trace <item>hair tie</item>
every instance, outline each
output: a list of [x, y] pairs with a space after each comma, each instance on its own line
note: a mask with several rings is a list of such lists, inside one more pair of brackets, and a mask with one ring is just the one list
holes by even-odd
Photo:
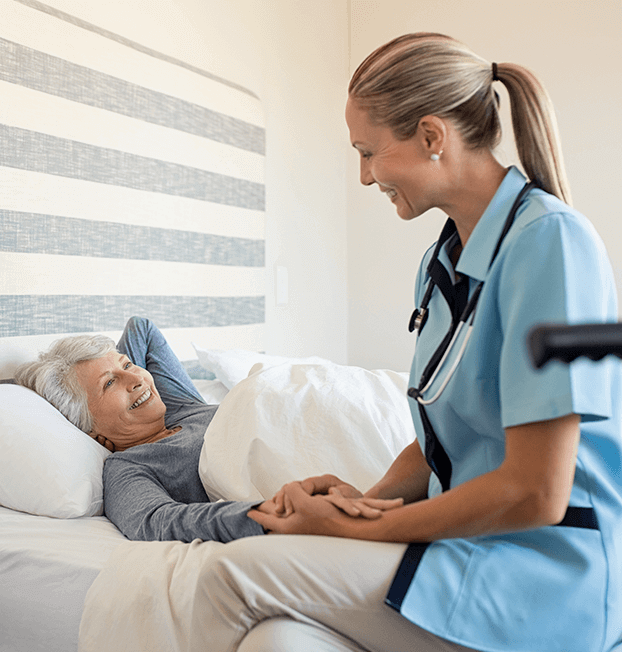
[[500, 81], [498, 75], [498, 68], [497, 63], [493, 62], [492, 65], [492, 78], [493, 82], [496, 81]]

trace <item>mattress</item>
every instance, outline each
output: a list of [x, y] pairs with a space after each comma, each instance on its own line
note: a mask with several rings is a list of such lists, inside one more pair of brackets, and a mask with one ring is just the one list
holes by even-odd
[[115, 547], [127, 539], [104, 517], [91, 517], [71, 519], [56, 519], [26, 514], [0, 507], [0, 633], [0, 652], [71, 652], [78, 649], [78, 635], [84, 599], [88, 590]]

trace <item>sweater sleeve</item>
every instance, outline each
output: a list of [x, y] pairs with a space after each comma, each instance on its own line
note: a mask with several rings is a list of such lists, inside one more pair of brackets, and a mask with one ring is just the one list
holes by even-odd
[[264, 529], [245, 514], [258, 502], [238, 502], [234, 501], [182, 503], [172, 499], [150, 467], [111, 455], [104, 466], [104, 513], [116, 527], [131, 540], [155, 541], [174, 540], [190, 542], [196, 539], [225, 542], [244, 537], [262, 534]]

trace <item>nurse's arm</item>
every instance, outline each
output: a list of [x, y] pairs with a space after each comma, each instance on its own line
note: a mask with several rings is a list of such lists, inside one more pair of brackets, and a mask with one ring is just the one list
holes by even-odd
[[572, 487], [579, 439], [580, 416], [572, 414], [560, 418], [506, 428], [506, 456], [504, 462], [495, 470], [477, 477], [431, 499], [418, 502], [382, 514], [380, 518], [366, 523], [355, 519], [341, 520], [335, 532], [339, 536], [388, 541], [432, 541], [440, 539], [504, 533], [535, 528], [559, 523], [565, 515]]
[[364, 493], [365, 497], [377, 499], [388, 499], [403, 498], [406, 504], [424, 499], [427, 495], [429, 480], [431, 471], [416, 439], [399, 454], [381, 480]]

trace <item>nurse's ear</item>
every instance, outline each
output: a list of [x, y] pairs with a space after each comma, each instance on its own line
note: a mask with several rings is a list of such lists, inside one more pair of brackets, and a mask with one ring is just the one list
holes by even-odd
[[446, 147], [448, 138], [448, 126], [445, 120], [433, 115], [427, 115], [422, 118], [418, 124], [415, 136], [419, 141], [418, 145], [422, 148], [423, 153], [426, 157], [436, 161]]

